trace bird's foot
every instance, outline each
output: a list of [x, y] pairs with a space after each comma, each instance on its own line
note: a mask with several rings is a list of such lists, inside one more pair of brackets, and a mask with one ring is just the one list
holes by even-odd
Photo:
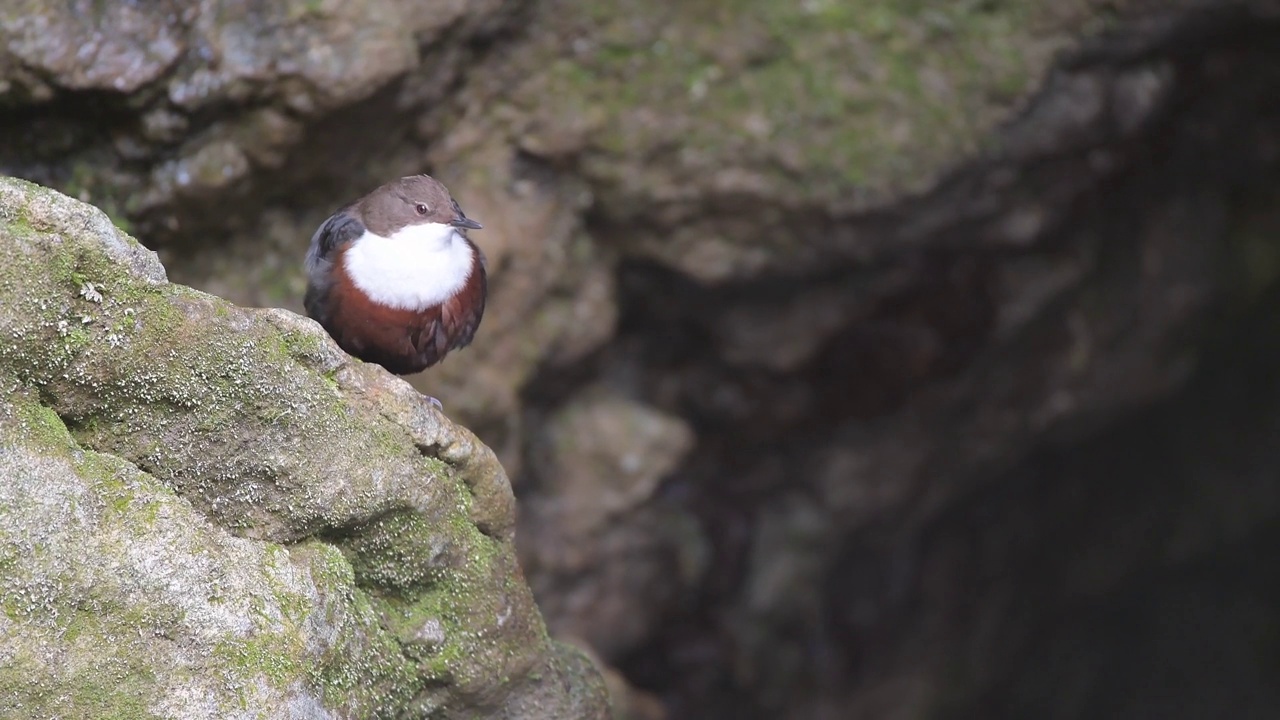
[[443, 407], [441, 402], [437, 398], [428, 395], [422, 394], [422, 398], [442, 412], [443, 412]]

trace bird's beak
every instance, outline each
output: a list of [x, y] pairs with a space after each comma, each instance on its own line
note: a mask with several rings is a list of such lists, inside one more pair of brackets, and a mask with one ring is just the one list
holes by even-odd
[[483, 226], [478, 222], [462, 215], [460, 215], [449, 224], [458, 228], [475, 229], [482, 229]]

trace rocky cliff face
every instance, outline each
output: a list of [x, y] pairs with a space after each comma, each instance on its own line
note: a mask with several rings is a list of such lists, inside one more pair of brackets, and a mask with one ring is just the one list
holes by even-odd
[[[334, 207], [392, 176], [426, 170], [444, 180], [486, 229], [475, 234], [494, 268], [489, 310], [475, 346], [414, 381], [493, 449], [516, 487], [519, 557], [553, 634], [589, 649], [607, 666], [619, 714], [640, 717], [958, 717], [1194, 716], [1205, 705], [1238, 717], [1273, 717], [1275, 673], [1252, 644], [1275, 624], [1275, 571], [1246, 559], [1272, 542], [1280, 506], [1266, 431], [1274, 421], [1276, 204], [1280, 161], [1280, 6], [1272, 1], [852, 3], [410, 2], [59, 4], [28, 0], [0, 12], [0, 136], [0, 171], [41, 181], [99, 205], [162, 256], [173, 278], [244, 305], [299, 309], [301, 253], [312, 230]], [[114, 408], [116, 396], [80, 390], [61, 411], [78, 442], [131, 461], [185, 495], [203, 487], [143, 463], [150, 429], [131, 442], [73, 418]], [[237, 535], [273, 541], [323, 525], [322, 499], [278, 517], [223, 483], [192, 507], [250, 515]], [[269, 487], [271, 435], [254, 448], [223, 447], [215, 456], [256, 488]], [[204, 453], [181, 451], [164, 470], [200, 468]]]

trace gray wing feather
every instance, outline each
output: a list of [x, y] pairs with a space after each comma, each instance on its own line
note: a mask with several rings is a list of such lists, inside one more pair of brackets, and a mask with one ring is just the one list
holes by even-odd
[[308, 278], [307, 290], [304, 299], [304, 305], [309, 316], [324, 324], [326, 320], [327, 310], [320, 301], [325, 295], [332, 281], [331, 274], [334, 258], [338, 249], [362, 235], [366, 229], [362, 222], [348, 214], [345, 207], [325, 220], [312, 236], [305, 261], [305, 267]]

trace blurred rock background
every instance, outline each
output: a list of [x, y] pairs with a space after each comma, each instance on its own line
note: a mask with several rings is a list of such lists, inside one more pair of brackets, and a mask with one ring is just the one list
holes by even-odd
[[161, 256], [172, 278], [246, 305], [301, 309], [301, 259], [312, 230], [336, 207], [394, 176], [426, 171], [442, 179], [485, 229], [473, 234], [492, 267], [489, 309], [474, 346], [413, 381], [498, 452], [519, 495], [521, 562], [554, 634], [588, 648], [610, 672], [621, 718], [1275, 718], [1280, 708], [1280, 283], [1280, 3], [1176, 0], [737, 1], [591, 3], [584, 0], [230, 0], [123, 2], [11, 0], [0, 7], [0, 171], [51, 185], [99, 206]]

